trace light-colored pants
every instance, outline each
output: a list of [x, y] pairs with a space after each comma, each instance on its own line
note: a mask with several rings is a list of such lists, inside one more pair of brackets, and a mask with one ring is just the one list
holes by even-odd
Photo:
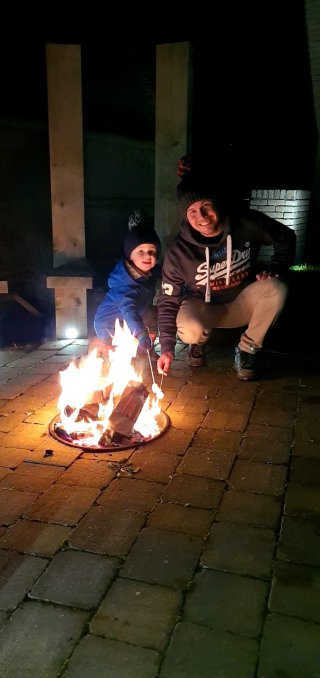
[[224, 304], [205, 303], [202, 299], [194, 297], [187, 298], [182, 301], [177, 317], [177, 329], [178, 335], [182, 341], [188, 344], [203, 344], [207, 342], [213, 328], [234, 328], [248, 326], [242, 335], [238, 344], [241, 350], [253, 353], [261, 348], [267, 331], [276, 320], [283, 308], [287, 297], [288, 290], [287, 285], [277, 277], [273, 277], [250, 284], [230, 303]]

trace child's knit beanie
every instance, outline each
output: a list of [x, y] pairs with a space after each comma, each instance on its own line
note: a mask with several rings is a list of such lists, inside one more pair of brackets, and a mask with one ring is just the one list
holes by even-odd
[[125, 236], [124, 243], [124, 255], [127, 260], [129, 260], [132, 251], [138, 246], [146, 243], [155, 245], [157, 252], [157, 259], [159, 259], [161, 252], [161, 245], [160, 240], [154, 228], [153, 220], [147, 216], [140, 210], [135, 210], [130, 216], [128, 222], [128, 230]]

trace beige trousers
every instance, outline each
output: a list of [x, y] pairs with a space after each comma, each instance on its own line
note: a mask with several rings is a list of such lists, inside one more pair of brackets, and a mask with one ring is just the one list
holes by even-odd
[[213, 328], [234, 328], [248, 326], [242, 335], [238, 344], [241, 350], [254, 353], [261, 348], [267, 331], [276, 320], [283, 308], [287, 297], [288, 290], [287, 285], [276, 277], [263, 280], [254, 282], [246, 287], [232, 302], [225, 304], [206, 303], [201, 299], [194, 297], [187, 298], [182, 301], [177, 317], [177, 329], [178, 335], [182, 341], [188, 344], [203, 344], [207, 342]]

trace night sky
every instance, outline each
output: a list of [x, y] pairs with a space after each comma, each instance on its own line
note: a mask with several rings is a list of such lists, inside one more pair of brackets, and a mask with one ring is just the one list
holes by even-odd
[[0, 63], [1, 83], [0, 118], [47, 121], [45, 43], [49, 42], [81, 44], [84, 129], [153, 140], [155, 132], [155, 50], [158, 43], [188, 40], [194, 45], [193, 149], [206, 159], [207, 164], [231, 167], [236, 177], [241, 177], [244, 184], [270, 184], [270, 174], [274, 185], [297, 185], [308, 188], [312, 175], [314, 147], [316, 138], [304, 18], [303, 0], [292, 2], [270, 0], [264, 3], [225, 3], [223, 7], [212, 5], [210, 19], [200, 4], [197, 13], [188, 11], [180, 4], [176, 7], [177, 19], [163, 6], [154, 9], [159, 16], [144, 16], [145, 29], [135, 15], [131, 26], [129, 17], [103, 18], [98, 13], [87, 22], [78, 15], [76, 22], [56, 12], [45, 28], [10, 36], [0, 42]]

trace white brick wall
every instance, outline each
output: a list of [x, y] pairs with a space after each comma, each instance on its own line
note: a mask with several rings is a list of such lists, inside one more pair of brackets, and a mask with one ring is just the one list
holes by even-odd
[[[310, 191], [303, 190], [267, 189], [252, 190], [249, 208], [264, 212], [269, 216], [287, 225], [295, 231], [297, 239], [296, 258], [295, 263], [300, 263], [304, 261], [305, 245], [305, 238], [309, 207], [310, 195]], [[259, 256], [259, 260], [265, 262], [269, 261], [273, 251], [273, 247], [262, 247]]]

